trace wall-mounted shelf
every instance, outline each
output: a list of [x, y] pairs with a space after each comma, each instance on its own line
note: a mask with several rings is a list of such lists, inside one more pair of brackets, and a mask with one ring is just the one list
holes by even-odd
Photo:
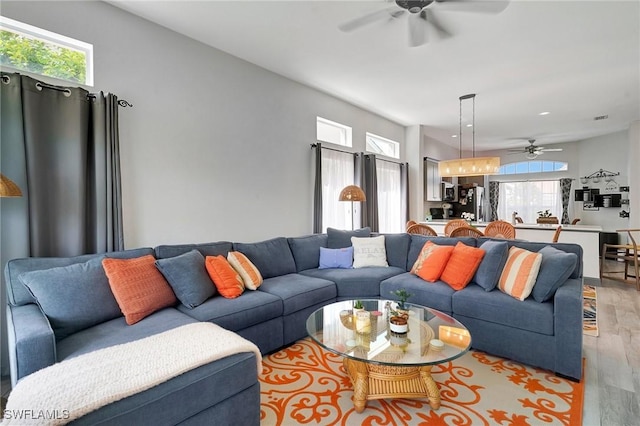
[[595, 195], [594, 202], [594, 207], [603, 207], [607, 208], [612, 207], [621, 207], [621, 194], [599, 194]]
[[600, 190], [597, 188], [584, 188], [582, 189], [576, 189], [575, 191], [574, 200], [581, 202], [594, 202], [595, 196], [599, 194]]

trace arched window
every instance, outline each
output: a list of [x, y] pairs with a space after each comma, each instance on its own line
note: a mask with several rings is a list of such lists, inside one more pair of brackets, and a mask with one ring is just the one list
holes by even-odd
[[499, 175], [521, 174], [566, 171], [568, 170], [568, 163], [564, 162], [556, 161], [532, 160], [528, 161], [510, 163], [502, 165], [499, 170]]

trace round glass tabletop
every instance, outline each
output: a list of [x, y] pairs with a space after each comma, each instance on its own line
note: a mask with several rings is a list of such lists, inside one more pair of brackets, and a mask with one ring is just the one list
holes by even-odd
[[471, 337], [466, 327], [452, 317], [437, 310], [414, 304], [407, 303], [408, 311], [398, 312], [394, 301], [371, 299], [359, 299], [363, 306], [362, 310], [354, 309], [355, 301], [344, 301], [332, 303], [321, 308], [312, 313], [307, 320], [306, 326], [309, 336], [327, 350], [343, 356], [368, 363], [395, 366], [419, 366], [440, 364], [462, 356], [470, 349]]

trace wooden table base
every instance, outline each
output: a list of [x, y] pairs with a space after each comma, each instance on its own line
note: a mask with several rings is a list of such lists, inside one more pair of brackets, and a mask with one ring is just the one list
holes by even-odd
[[390, 398], [428, 398], [431, 408], [435, 410], [439, 409], [441, 400], [439, 390], [431, 375], [432, 365], [415, 367], [409, 366], [390, 366], [373, 364], [344, 357], [343, 364], [349, 375], [354, 388], [354, 395], [353, 399], [356, 412], [360, 413], [364, 410], [367, 400]]

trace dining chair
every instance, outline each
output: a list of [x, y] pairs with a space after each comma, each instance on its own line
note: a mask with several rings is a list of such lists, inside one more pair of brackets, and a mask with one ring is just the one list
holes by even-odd
[[516, 233], [516, 229], [511, 223], [501, 220], [491, 222], [485, 227], [484, 234], [485, 236], [492, 237], [508, 239], [515, 239]]
[[413, 220], [409, 220], [406, 224], [405, 229], [408, 230], [410, 226], [417, 224], [417, 222]]
[[559, 226], [557, 227], [552, 240], [553, 243], [557, 243], [559, 238], [559, 236], [562, 230], [562, 226]]
[[571, 223], [571, 225], [575, 225], [582, 219], [578, 218], [575, 218]]
[[412, 225], [407, 228], [407, 233], [411, 234], [415, 234], [429, 236], [437, 236], [437, 232], [434, 229], [427, 225], [421, 224], [417, 224], [417, 223], [413, 225]]
[[[626, 232], [628, 239], [627, 244], [603, 244], [600, 269], [600, 280], [604, 278], [619, 281], [630, 284], [635, 284], [636, 290], [640, 291], [640, 249], [633, 235], [635, 233], [640, 233], [640, 229], [620, 229], [615, 232]], [[624, 268], [622, 271], [618, 262], [624, 262]], [[633, 274], [628, 273], [631, 266], [633, 269]], [[617, 275], [623, 274], [622, 278]], [[640, 234], [638, 236], [640, 241]]]
[[472, 237], [476, 238], [484, 236], [483, 232], [480, 231], [476, 228], [466, 225], [456, 228], [451, 232], [450, 237]]
[[445, 236], [450, 236], [452, 231], [457, 228], [463, 226], [468, 226], [468, 222], [466, 220], [462, 219], [453, 219], [451, 220], [450, 220], [445, 224], [444, 231]]

